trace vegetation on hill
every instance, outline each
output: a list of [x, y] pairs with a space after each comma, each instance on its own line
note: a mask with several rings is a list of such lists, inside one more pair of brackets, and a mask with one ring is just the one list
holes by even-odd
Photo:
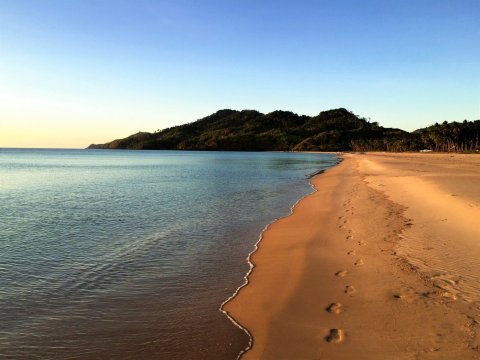
[[479, 148], [480, 120], [438, 124], [409, 133], [399, 129], [383, 127], [376, 123], [360, 117], [345, 109], [341, 108], [322, 112], [318, 115], [311, 117], [286, 111], [276, 111], [266, 114], [253, 110], [221, 110], [209, 116], [188, 124], [177, 126], [152, 133], [142, 132], [104, 144], [93, 144], [88, 147], [92, 149], [191, 150], [265, 151], [414, 151], [422, 149], [429, 149], [435, 151], [471, 151]]
[[426, 128], [416, 130], [412, 135], [418, 138], [424, 148], [430, 149], [434, 151], [440, 151], [444, 152], [451, 151], [480, 151], [480, 120], [470, 121], [465, 120], [462, 122], [451, 122], [449, 123], [445, 121], [441, 124], [437, 123]]

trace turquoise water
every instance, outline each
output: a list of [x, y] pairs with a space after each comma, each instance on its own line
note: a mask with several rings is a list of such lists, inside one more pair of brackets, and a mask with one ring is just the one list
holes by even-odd
[[248, 266], [245, 259], [265, 226], [276, 218], [288, 214], [291, 207], [300, 197], [312, 191], [306, 176], [337, 163], [335, 156], [322, 154], [146, 151], [0, 149], [0, 358], [31, 359], [233, 359], [248, 342], [246, 334], [232, 324], [217, 308], [241, 285]]

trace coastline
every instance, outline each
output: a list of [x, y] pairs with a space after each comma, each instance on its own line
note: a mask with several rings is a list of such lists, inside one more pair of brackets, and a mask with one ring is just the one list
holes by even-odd
[[257, 252], [264, 237], [264, 235], [271, 225], [284, 218], [291, 216], [293, 213], [295, 208], [302, 200], [318, 191], [312, 182], [312, 179], [334, 167], [339, 165], [343, 160], [339, 153], [331, 153], [332, 155], [336, 155], [338, 162], [329, 168], [319, 170], [307, 176], [312, 190], [311, 192], [304, 195], [295, 202], [290, 208], [289, 213], [268, 223], [260, 233], [257, 241], [253, 246], [252, 251], [247, 255], [246, 260], [249, 267], [248, 271], [244, 276], [244, 282], [235, 291], [231, 296], [221, 303], [219, 309], [233, 324], [246, 333], [249, 338], [249, 343], [237, 356], [237, 360], [241, 358], [247, 352], [253, 347], [253, 337], [250, 331], [239, 323], [230, 313], [225, 307], [230, 302], [236, 297], [243, 288], [250, 284], [249, 277], [256, 265], [251, 260], [252, 255]]
[[[461, 167], [466, 155], [434, 154], [343, 154], [344, 161], [310, 181], [316, 190], [298, 201], [291, 214], [270, 224], [260, 238], [256, 248], [249, 256], [251, 267], [246, 284], [222, 305], [222, 310], [253, 339], [249, 350], [239, 355], [243, 359], [269, 359], [314, 358], [345, 359], [362, 357], [371, 359], [394, 358], [479, 358], [478, 318], [480, 286], [474, 282], [480, 271], [470, 255], [467, 269], [458, 266], [457, 261], [434, 261], [446, 254], [454, 258], [465, 254], [461, 246], [439, 246], [444, 239], [440, 235], [457, 240], [455, 234], [461, 233], [470, 254], [479, 252], [476, 242], [466, 237], [478, 235], [473, 220], [480, 212], [480, 199], [474, 186], [480, 178], [480, 158], [473, 158], [474, 166]], [[468, 186], [461, 186], [466, 202], [458, 196], [443, 197], [444, 193], [455, 190], [467, 179], [471, 180]], [[425, 207], [438, 208], [438, 199], [443, 205], [439, 215], [433, 211], [424, 213]], [[439, 221], [447, 218], [441, 233], [435, 232]], [[419, 189], [416, 193], [409, 193], [408, 183]], [[423, 198], [417, 200], [420, 194], [435, 200], [430, 204]], [[464, 218], [461, 231], [455, 230], [460, 218]], [[465, 205], [470, 211], [463, 217], [458, 211], [466, 211]], [[448, 212], [453, 205], [458, 216]], [[423, 245], [427, 233], [430, 246]], [[429, 215], [443, 218], [433, 222]], [[451, 173], [460, 174], [456, 182]], [[421, 246], [428, 250], [418, 251]]]

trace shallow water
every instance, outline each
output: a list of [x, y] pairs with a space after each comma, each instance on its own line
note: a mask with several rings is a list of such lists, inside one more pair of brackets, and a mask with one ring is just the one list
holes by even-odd
[[217, 308], [241, 285], [248, 266], [245, 259], [263, 228], [274, 219], [289, 213], [290, 207], [302, 196], [312, 191], [306, 176], [337, 163], [335, 156], [322, 154], [149, 151], [69, 150], [0, 149], [0, 357], [20, 359], [106, 359], [232, 359], [249, 343], [245, 333], [233, 325]]

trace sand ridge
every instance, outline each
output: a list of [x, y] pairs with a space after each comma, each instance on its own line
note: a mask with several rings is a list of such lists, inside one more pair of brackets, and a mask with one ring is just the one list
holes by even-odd
[[[478, 227], [468, 219], [476, 216], [480, 202], [476, 189], [469, 192], [462, 179], [477, 185], [480, 177], [480, 158], [459, 161], [446, 155], [437, 159], [425, 154], [390, 155], [386, 154], [351, 155], [347, 154], [344, 162], [312, 180], [317, 192], [303, 199], [294, 209], [293, 214], [272, 224], [264, 234], [258, 251], [250, 258], [255, 267], [249, 277], [249, 284], [223, 308], [240, 324], [249, 330], [253, 338], [253, 346], [241, 359], [412, 359], [480, 359], [478, 329], [479, 300], [475, 280], [480, 276], [480, 267], [470, 256], [462, 269], [455, 258], [444, 260], [441, 267], [436, 261], [449, 252], [439, 244], [455, 239], [459, 244], [452, 246], [453, 257], [461, 256], [464, 241], [469, 252], [475, 250]], [[428, 202], [408, 188], [409, 184], [422, 184], [419, 191], [437, 199], [434, 212]], [[460, 222], [458, 210], [465, 211], [464, 205], [471, 210]], [[458, 219], [463, 229], [451, 234]], [[433, 232], [439, 223], [451, 225]], [[453, 174], [460, 174], [457, 182], [451, 179]], [[447, 191], [462, 196], [446, 196]], [[426, 248], [419, 254], [415, 251], [420, 247]], [[419, 240], [429, 239], [428, 246]], [[449, 180], [441, 181], [446, 172]]]

